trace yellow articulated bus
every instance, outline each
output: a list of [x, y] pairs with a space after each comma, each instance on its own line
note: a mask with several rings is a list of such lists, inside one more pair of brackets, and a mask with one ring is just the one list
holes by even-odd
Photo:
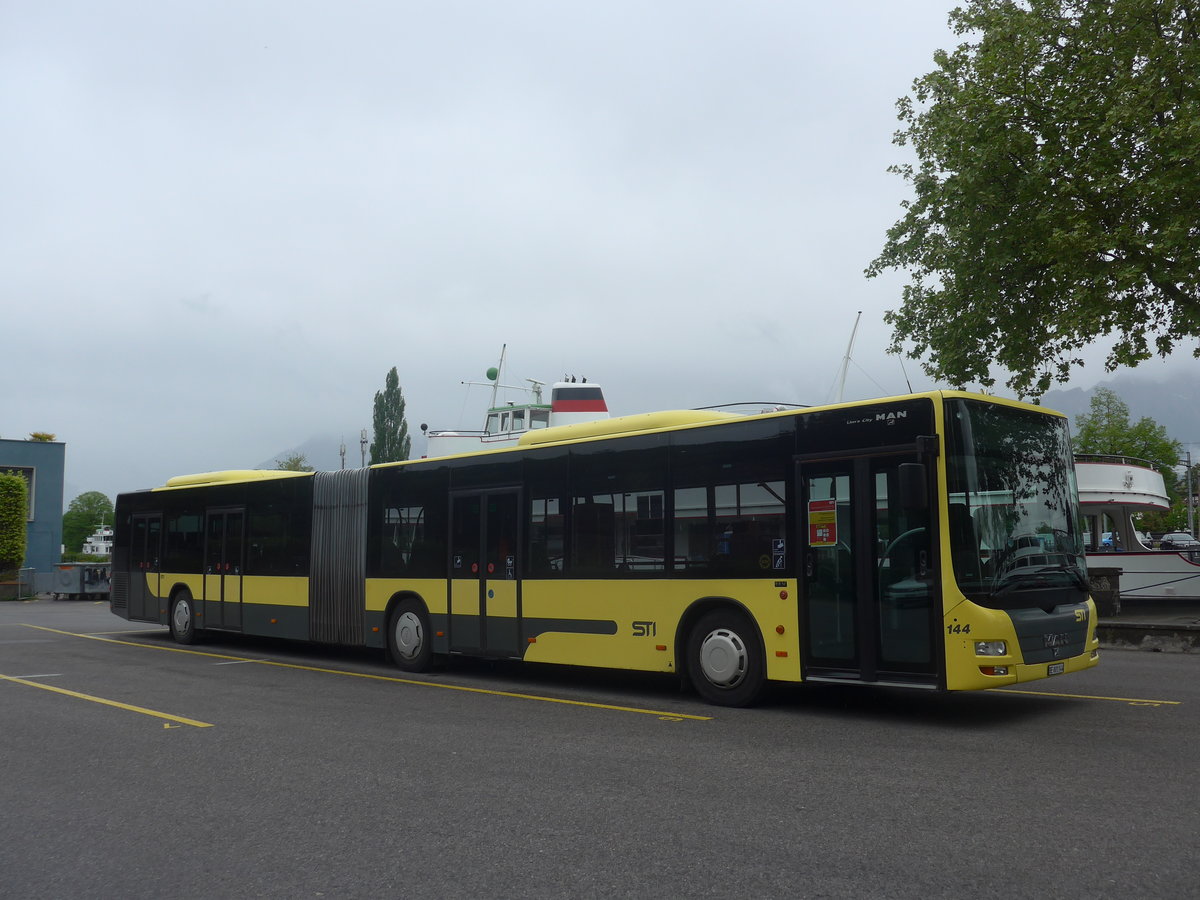
[[1032, 405], [959, 392], [932, 393], [747, 416], [708, 412], [666, 412], [537, 430], [512, 448], [327, 473], [239, 471], [173, 478], [162, 488], [120, 495], [117, 501], [111, 610], [125, 619], [166, 624], [179, 643], [223, 631], [388, 649], [400, 669], [422, 672], [441, 656], [468, 655], [679, 674], [716, 705], [752, 703], [768, 681], [858, 683], [944, 690], [975, 690], [1021, 683], [1091, 667], [1098, 662], [1095, 607], [1089, 595], [1067, 423], [1063, 416]]

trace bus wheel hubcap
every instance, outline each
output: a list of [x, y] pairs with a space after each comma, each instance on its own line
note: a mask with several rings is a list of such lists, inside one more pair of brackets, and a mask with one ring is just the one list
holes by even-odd
[[184, 599], [176, 603], [174, 610], [174, 624], [177, 632], [182, 633], [186, 632], [190, 623], [190, 609], [189, 604]]
[[405, 612], [398, 617], [395, 626], [395, 643], [400, 653], [406, 658], [414, 657], [419, 653], [422, 645], [422, 636], [420, 619], [413, 612]]
[[734, 687], [745, 677], [748, 661], [748, 656], [745, 644], [736, 633], [727, 629], [713, 630], [700, 644], [700, 667], [706, 679], [715, 685], [723, 687]]

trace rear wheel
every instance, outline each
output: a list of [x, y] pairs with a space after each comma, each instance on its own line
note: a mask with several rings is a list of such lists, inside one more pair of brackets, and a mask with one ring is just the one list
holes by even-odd
[[169, 621], [171, 635], [176, 642], [183, 644], [190, 644], [195, 643], [198, 637], [198, 630], [196, 626], [194, 602], [190, 592], [186, 589], [180, 591], [176, 596], [172, 605]]
[[737, 707], [750, 705], [758, 698], [765, 684], [765, 667], [757, 629], [745, 615], [731, 609], [717, 609], [704, 614], [691, 629], [687, 643], [687, 665], [691, 682], [701, 696], [712, 704]]
[[393, 611], [388, 632], [389, 652], [395, 664], [402, 670], [413, 672], [422, 672], [429, 669], [433, 657], [428, 615], [420, 601], [411, 598], [401, 601]]

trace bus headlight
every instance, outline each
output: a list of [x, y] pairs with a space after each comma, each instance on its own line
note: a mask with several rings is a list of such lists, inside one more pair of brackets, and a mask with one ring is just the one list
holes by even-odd
[[975, 641], [975, 648], [976, 655], [983, 656], [1002, 656], [1007, 655], [1007, 646], [1005, 641], [1000, 640], [998, 641]]

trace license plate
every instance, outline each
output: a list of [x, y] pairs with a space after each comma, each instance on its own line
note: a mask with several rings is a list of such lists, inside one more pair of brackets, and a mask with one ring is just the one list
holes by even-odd
[[1049, 664], [1047, 672], [1048, 676], [1063, 674], [1065, 670], [1065, 663], [1059, 662], [1061, 663]]

